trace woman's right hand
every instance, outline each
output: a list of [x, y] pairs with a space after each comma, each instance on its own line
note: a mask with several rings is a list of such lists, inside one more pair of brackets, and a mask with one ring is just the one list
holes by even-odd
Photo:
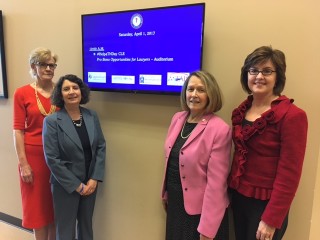
[[29, 183], [33, 183], [33, 172], [31, 166], [28, 164], [24, 164], [26, 165], [20, 165], [20, 176], [23, 182]]

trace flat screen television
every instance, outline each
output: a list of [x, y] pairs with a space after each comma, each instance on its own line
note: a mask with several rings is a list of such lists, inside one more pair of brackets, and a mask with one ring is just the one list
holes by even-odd
[[168, 94], [179, 95], [182, 85], [191, 72], [201, 69], [202, 65], [203, 42], [205, 9], [205, 3], [191, 4], [151, 8], [81, 15], [82, 33], [83, 79], [93, 91], [107, 91], [122, 92]]

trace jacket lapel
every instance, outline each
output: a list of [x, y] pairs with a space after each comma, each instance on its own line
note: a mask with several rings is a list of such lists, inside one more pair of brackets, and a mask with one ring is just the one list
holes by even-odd
[[76, 131], [71, 119], [65, 109], [64, 108], [57, 112], [57, 121], [59, 126], [63, 131], [67, 135], [68, 135], [71, 140], [81, 149], [82, 149], [82, 145], [79, 137], [77, 131]]
[[202, 133], [202, 132], [205, 128], [208, 122], [211, 118], [214, 115], [210, 114], [207, 114], [203, 116], [203, 117], [200, 121], [196, 126], [189, 137], [185, 143], [182, 148], [183, 148], [190, 144], [198, 135]]

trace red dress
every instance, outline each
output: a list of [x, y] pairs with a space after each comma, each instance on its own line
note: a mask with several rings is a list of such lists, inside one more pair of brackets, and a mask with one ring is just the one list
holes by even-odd
[[[13, 128], [16, 130], [22, 130], [25, 132], [24, 137], [25, 151], [28, 163], [29, 163], [33, 171], [34, 180], [33, 184], [23, 182], [20, 176], [20, 182], [23, 214], [22, 223], [23, 227], [34, 229], [41, 228], [54, 222], [53, 205], [49, 181], [50, 173], [45, 161], [42, 142], [42, 129], [44, 116], [41, 113], [38, 107], [35, 94], [35, 89], [29, 85], [27, 85], [16, 89], [14, 96], [14, 109]], [[47, 113], [49, 112], [51, 104], [50, 102], [50, 98], [46, 98], [39, 93], [38, 96]]]

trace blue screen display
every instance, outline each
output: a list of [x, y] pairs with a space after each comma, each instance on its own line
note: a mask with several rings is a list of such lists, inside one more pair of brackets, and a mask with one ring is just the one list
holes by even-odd
[[185, 80], [191, 72], [201, 69], [202, 61], [203, 38], [205, 5], [204, 3], [193, 4], [165, 7], [113, 12], [82, 15], [82, 42], [83, 64], [83, 79], [92, 90], [103, 91], [112, 91], [146, 93], [173, 94], [179, 94]]

